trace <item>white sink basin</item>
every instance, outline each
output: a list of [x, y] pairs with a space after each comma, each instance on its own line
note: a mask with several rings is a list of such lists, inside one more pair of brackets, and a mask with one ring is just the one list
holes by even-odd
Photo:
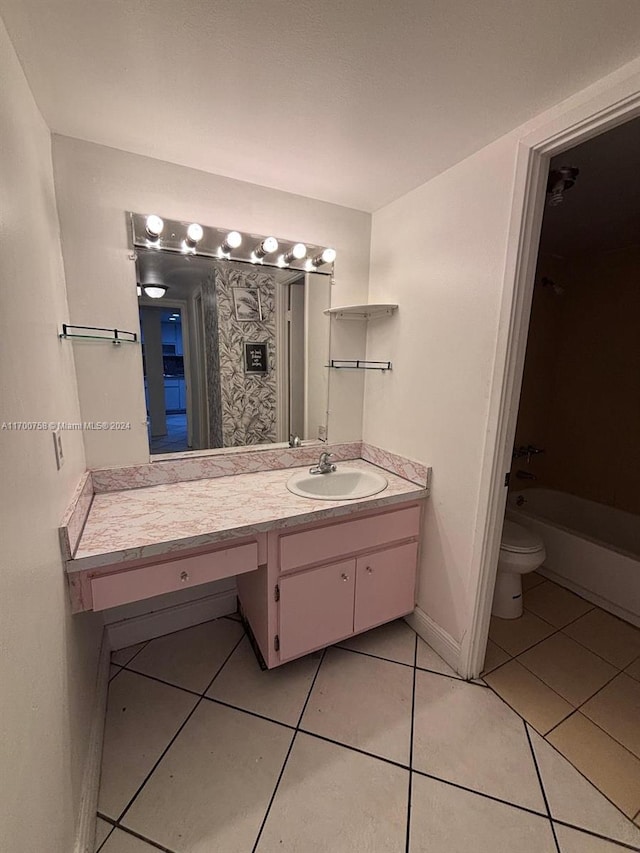
[[363, 470], [345, 465], [339, 465], [336, 471], [325, 474], [311, 474], [307, 471], [296, 473], [290, 477], [286, 484], [289, 491], [302, 497], [324, 500], [348, 500], [368, 497], [383, 491], [388, 485], [386, 478], [374, 471]]

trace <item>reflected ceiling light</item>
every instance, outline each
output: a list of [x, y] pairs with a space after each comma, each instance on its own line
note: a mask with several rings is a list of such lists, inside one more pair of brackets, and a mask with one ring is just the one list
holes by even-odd
[[305, 257], [307, 253], [307, 249], [304, 243], [296, 243], [288, 253], [283, 256], [285, 264], [289, 264], [293, 260], [301, 260]]
[[242, 243], [242, 235], [237, 231], [230, 231], [227, 235], [224, 241], [220, 247], [220, 251], [224, 254], [229, 254], [233, 249], [237, 249]]
[[142, 296], [142, 288], [140, 284], [138, 282], [137, 287], [137, 295], [138, 297]]
[[194, 246], [203, 238], [204, 234], [203, 228], [200, 224], [196, 223], [191, 223], [187, 229], [187, 244]]
[[157, 241], [162, 233], [164, 226], [164, 222], [161, 217], [154, 215], [149, 215], [146, 220], [146, 230], [149, 237], [152, 241]]
[[271, 236], [266, 238], [256, 246], [252, 253], [252, 257], [259, 260], [265, 257], [266, 255], [271, 254], [277, 251], [279, 246], [277, 239]]
[[330, 264], [334, 262], [336, 258], [336, 253], [335, 249], [331, 248], [326, 248], [319, 254], [311, 259], [311, 263], [314, 267], [318, 267], [325, 264]]
[[144, 288], [144, 292], [148, 297], [156, 299], [162, 298], [166, 293], [168, 289], [165, 285], [145, 285]]

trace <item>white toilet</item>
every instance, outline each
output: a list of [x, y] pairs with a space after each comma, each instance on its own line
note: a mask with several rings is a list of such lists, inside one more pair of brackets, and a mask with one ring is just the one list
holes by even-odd
[[535, 570], [544, 562], [546, 555], [543, 541], [536, 533], [512, 521], [504, 520], [492, 611], [493, 615], [506, 619], [514, 619], [520, 617], [523, 611], [522, 590], [522, 575]]

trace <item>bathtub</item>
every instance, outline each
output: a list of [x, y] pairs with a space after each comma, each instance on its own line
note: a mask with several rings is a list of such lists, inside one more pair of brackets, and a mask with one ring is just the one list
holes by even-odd
[[544, 565], [539, 572], [603, 608], [640, 627], [640, 516], [562, 492], [541, 488], [533, 488], [509, 494], [506, 517], [537, 532], [544, 541], [547, 555]]

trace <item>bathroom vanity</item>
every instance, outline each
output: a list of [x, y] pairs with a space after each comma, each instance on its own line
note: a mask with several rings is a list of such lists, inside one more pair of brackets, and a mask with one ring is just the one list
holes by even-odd
[[348, 462], [349, 468], [366, 476], [383, 473], [388, 485], [380, 493], [361, 499], [318, 500], [289, 492], [286, 482], [308, 468], [285, 468], [98, 492], [85, 499], [87, 512], [75, 543], [68, 543], [67, 570], [73, 611], [101, 610], [235, 576], [240, 609], [260, 658], [270, 668], [411, 612], [414, 608], [417, 559], [422, 506], [429, 485], [413, 482], [361, 459]]

